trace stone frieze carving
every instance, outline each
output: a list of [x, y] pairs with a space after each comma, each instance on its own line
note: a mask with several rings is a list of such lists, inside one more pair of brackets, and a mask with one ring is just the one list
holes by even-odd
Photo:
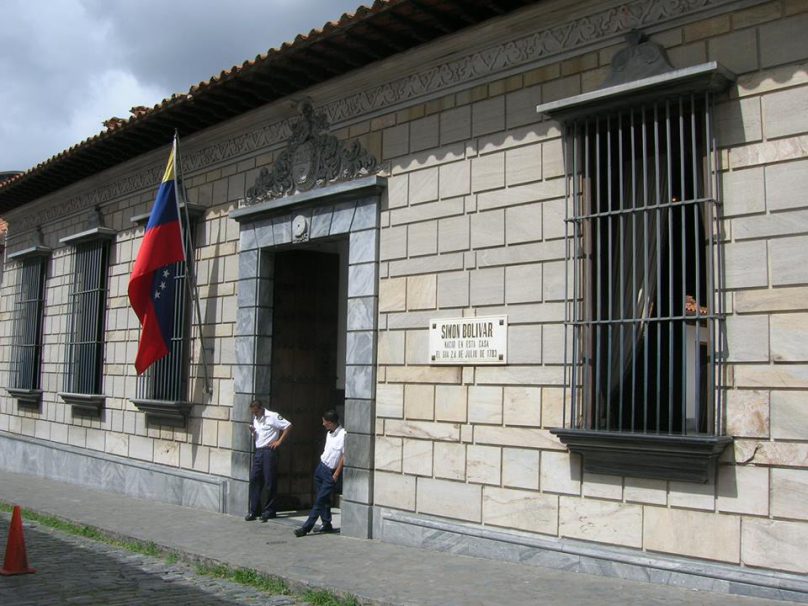
[[208, 146], [202, 149], [184, 153], [181, 159], [183, 174], [188, 175], [195, 171], [230, 159], [236, 156], [243, 155], [275, 145], [291, 137], [292, 127], [292, 119], [285, 119], [251, 131], [245, 134], [241, 134]]
[[74, 196], [62, 202], [54, 203], [45, 207], [38, 208], [36, 212], [14, 220], [13, 225], [15, 235], [29, 230], [37, 224], [45, 225], [62, 217], [90, 208], [101, 206], [105, 203], [147, 188], [156, 188], [162, 179], [164, 168], [154, 167], [118, 180], [84, 194]]
[[286, 147], [271, 167], [262, 169], [256, 179], [254, 186], [247, 189], [245, 201], [249, 205], [295, 193], [308, 191], [316, 187], [339, 181], [344, 181], [376, 172], [378, 168], [378, 161], [356, 141], [347, 145], [336, 137], [328, 133], [329, 123], [324, 114], [316, 113], [310, 101], [305, 99], [298, 104], [301, 119], [292, 125], [292, 132]]
[[512, 41], [475, 52], [419, 73], [400, 78], [336, 101], [328, 105], [325, 110], [332, 124], [442, 90], [492, 75], [505, 70], [545, 59], [581, 46], [590, 45], [625, 34], [634, 29], [645, 29], [659, 23], [726, 4], [728, 0], [635, 0], [611, 8], [545, 29]]
[[[329, 123], [333, 124], [451, 88], [495, 74], [499, 71], [550, 59], [555, 55], [568, 52], [578, 47], [602, 43], [635, 29], [647, 29], [674, 19], [692, 17], [720, 6], [733, 4], [736, 0], [632, 0], [571, 21], [541, 30], [527, 36], [479, 51], [412, 75], [402, 77], [334, 101], [321, 108]], [[185, 176], [238, 155], [247, 154], [273, 146], [290, 137], [293, 121], [282, 120], [249, 132], [234, 136], [186, 154], [182, 157], [182, 168]], [[94, 192], [78, 196], [46, 211], [45, 222], [147, 187], [157, 187], [163, 171], [157, 167]], [[44, 217], [39, 215], [14, 221], [15, 232], [28, 230]]]

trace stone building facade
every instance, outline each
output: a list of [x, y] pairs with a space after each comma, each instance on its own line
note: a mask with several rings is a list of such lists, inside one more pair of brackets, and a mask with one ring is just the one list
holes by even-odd
[[[189, 335], [188, 403], [145, 406], [132, 365], [140, 329], [126, 297], [128, 279], [166, 157], [166, 147], [150, 151], [7, 210], [7, 247], [0, 302], [0, 330], [7, 344], [17, 338], [22, 266], [32, 255], [46, 258], [39, 393], [34, 397], [13, 389], [0, 395], [0, 451], [5, 469], [240, 515], [245, 508], [250, 451], [247, 402], [261, 396], [300, 428], [333, 402], [341, 406], [349, 436], [342, 504], [344, 534], [476, 555], [723, 591], [808, 601], [808, 407], [808, 273], [805, 253], [808, 240], [808, 47], [808, 4], [800, 0], [613, 1], [607, 2], [536, 2], [372, 63], [182, 138], [181, 159], [189, 205], [200, 213], [192, 237], [203, 327]], [[638, 30], [665, 52], [671, 68], [654, 87], [710, 65], [726, 82], [713, 92], [710, 126], [715, 139], [715, 161], [704, 173], [714, 180], [716, 277], [704, 314], [714, 315], [715, 417], [703, 478], [642, 470], [610, 460], [608, 473], [595, 471], [600, 443], [575, 445], [557, 429], [577, 429], [572, 407], [570, 310], [575, 237], [569, 226], [575, 179], [566, 113], [591, 96], [625, 105], [644, 92], [619, 83], [613, 97], [598, 97], [630, 30]], [[102, 402], [89, 406], [65, 396], [78, 239], [110, 232], [103, 335]], [[429, 328], [433, 321], [492, 316], [507, 318], [507, 363], [445, 365], [430, 360]], [[305, 503], [314, 437], [307, 437], [287, 464], [285, 491]], [[308, 310], [314, 332], [290, 308], [291, 292], [302, 300], [323, 298], [329, 305]], [[14, 348], [0, 349], [0, 384], [13, 388]], [[307, 368], [309, 379], [283, 365], [285, 355]], [[659, 456], [628, 448], [629, 459]], [[314, 352], [335, 351], [324, 363]], [[14, 180], [0, 188], [13, 195]]]

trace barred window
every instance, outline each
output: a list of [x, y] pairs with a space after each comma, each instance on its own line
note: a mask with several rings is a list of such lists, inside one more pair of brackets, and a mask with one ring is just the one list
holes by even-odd
[[570, 197], [568, 207], [567, 360], [568, 384], [571, 389], [570, 428], [599, 431], [684, 435], [721, 434], [721, 324], [722, 312], [719, 228], [719, 211], [714, 180], [716, 154], [712, 134], [711, 94], [683, 95], [601, 115], [591, 115], [568, 122], [565, 139]]
[[18, 288], [15, 309], [14, 341], [12, 359], [12, 387], [21, 390], [39, 390], [41, 386], [40, 372], [41, 368], [45, 283], [47, 270], [48, 256], [35, 255], [22, 258], [19, 274]]
[[[190, 313], [190, 303], [187, 291], [186, 278], [186, 263], [182, 261], [167, 266], [163, 269], [168, 275], [163, 274], [169, 285], [166, 290], [173, 299], [174, 317], [174, 325], [168, 355], [151, 365], [138, 379], [137, 398], [141, 400], [148, 400], [178, 402], [186, 402], [188, 392]], [[192, 255], [188, 233], [185, 237], [186, 257]]]
[[76, 245], [74, 257], [74, 273], [71, 297], [71, 326], [67, 348], [67, 371], [65, 377], [65, 391], [71, 394], [100, 394], [102, 390], [104, 332], [109, 254], [109, 241], [100, 239], [80, 243]]

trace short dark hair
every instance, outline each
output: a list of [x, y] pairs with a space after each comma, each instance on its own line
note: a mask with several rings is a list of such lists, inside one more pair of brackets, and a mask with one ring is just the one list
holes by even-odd
[[263, 408], [263, 404], [261, 400], [257, 399], [251, 401], [248, 407], [250, 408], [254, 407]]
[[326, 421], [333, 423], [339, 423], [339, 414], [334, 409], [330, 409], [323, 413], [322, 418]]

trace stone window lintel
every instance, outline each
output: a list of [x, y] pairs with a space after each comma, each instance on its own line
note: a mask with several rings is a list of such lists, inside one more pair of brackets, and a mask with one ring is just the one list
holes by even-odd
[[[199, 220], [204, 214], [205, 207], [200, 205], [181, 203], [179, 204], [180, 210], [187, 208], [189, 219], [192, 222]], [[149, 212], [135, 215], [130, 218], [130, 222], [136, 225], [145, 225], [148, 221], [152, 212], [150, 210]]]
[[89, 229], [83, 231], [60, 239], [59, 242], [65, 244], [73, 246], [87, 242], [102, 240], [110, 240], [114, 239], [117, 233], [114, 229], [100, 226]]
[[706, 63], [679, 69], [675, 69], [665, 73], [595, 90], [571, 97], [538, 105], [536, 111], [555, 120], [565, 121], [595, 113], [606, 113], [627, 105], [636, 105], [649, 100], [655, 100], [667, 96], [687, 93], [714, 92], [723, 92], [736, 78], [734, 74], [714, 60]]

